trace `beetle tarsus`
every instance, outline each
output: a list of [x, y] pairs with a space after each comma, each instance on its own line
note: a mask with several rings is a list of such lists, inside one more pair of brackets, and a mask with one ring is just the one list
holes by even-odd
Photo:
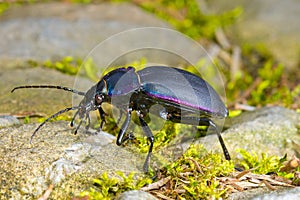
[[105, 117], [105, 113], [103, 109], [101, 108], [103, 107], [99, 107], [98, 109], [100, 116], [101, 121], [100, 126], [100, 130], [104, 129], [103, 128], [104, 123], [106, 122]]

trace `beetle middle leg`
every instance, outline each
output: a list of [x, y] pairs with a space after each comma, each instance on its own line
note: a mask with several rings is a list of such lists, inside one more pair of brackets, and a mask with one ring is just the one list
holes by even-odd
[[100, 125], [99, 130], [102, 130], [104, 123], [106, 122], [105, 117], [105, 113], [103, 109], [102, 108], [101, 106], [99, 109], [98, 107], [98, 109], [100, 116], [101, 121]]
[[[139, 120], [143, 130], [148, 139], [150, 143], [150, 145], [147, 156], [145, 162], [143, 166], [143, 170], [146, 172], [148, 172], [149, 167], [150, 159], [152, 152], [154, 141], [154, 137], [149, 127], [145, 121], [143, 117], [143, 115], [138, 112], [137, 111], [139, 119]], [[127, 129], [128, 129], [131, 117], [131, 113], [132, 109], [128, 109], [128, 110], [125, 121], [124, 121], [117, 138], [116, 144], [119, 145], [124, 144], [122, 143], [128, 139], [125, 136]]]
[[124, 122], [117, 137], [116, 145], [117, 144], [119, 147], [124, 141], [124, 137], [129, 125], [131, 119], [131, 115], [132, 109], [128, 109], [125, 121]]
[[142, 128], [144, 132], [147, 137], [148, 141], [150, 142], [150, 146], [148, 152], [145, 162], [143, 166], [144, 171], [147, 172], [148, 172], [150, 161], [151, 156], [154, 142], [154, 137], [151, 130], [150, 129], [148, 125], [145, 121], [142, 115], [139, 114], [139, 118]]

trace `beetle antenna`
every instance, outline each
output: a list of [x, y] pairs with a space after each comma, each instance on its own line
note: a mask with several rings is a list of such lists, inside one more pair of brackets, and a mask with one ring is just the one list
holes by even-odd
[[81, 106], [76, 106], [72, 107], [69, 107], [59, 111], [56, 113], [52, 115], [39, 125], [35, 130], [31, 136], [30, 143], [31, 145], [33, 138], [39, 129], [46, 123], [50, 120], [54, 118], [63, 113], [67, 112], [71, 110], [75, 110], [81, 108]]
[[62, 86], [46, 85], [26, 85], [24, 86], [20, 86], [16, 87], [11, 90], [11, 93], [18, 89], [29, 88], [44, 88], [59, 89], [67, 91], [83, 96], [85, 96], [85, 92], [78, 91], [74, 89]]

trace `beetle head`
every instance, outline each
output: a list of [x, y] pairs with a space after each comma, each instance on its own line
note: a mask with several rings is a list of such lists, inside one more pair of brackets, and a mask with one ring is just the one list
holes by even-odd
[[104, 80], [101, 80], [99, 83], [88, 90], [85, 95], [81, 102], [80, 102], [78, 111], [79, 117], [80, 119], [89, 118], [89, 112], [96, 110], [100, 108], [101, 108], [101, 104], [106, 101], [106, 96], [105, 85]]
[[101, 108], [101, 104], [105, 101], [106, 97], [105, 99], [106, 94], [102, 92], [103, 88], [102, 90], [98, 90], [99, 87], [103, 87], [101, 85], [105, 88], [104, 81], [102, 80], [96, 85], [95, 85], [91, 88], [85, 93], [84, 97], [80, 103], [79, 103], [77, 112], [75, 114], [71, 122], [71, 126], [73, 126], [75, 120], [78, 114], [80, 121], [75, 131], [75, 134], [81, 125], [83, 121], [85, 124], [87, 120], [86, 130], [87, 128], [88, 130], [90, 123], [90, 112]]

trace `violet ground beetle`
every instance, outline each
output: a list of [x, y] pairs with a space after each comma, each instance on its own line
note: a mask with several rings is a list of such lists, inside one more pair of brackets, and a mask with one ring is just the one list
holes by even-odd
[[155, 114], [163, 119], [178, 123], [209, 126], [214, 128], [216, 132], [226, 160], [230, 160], [230, 156], [219, 131], [215, 123], [210, 119], [213, 117], [223, 118], [228, 116], [228, 111], [221, 99], [214, 89], [205, 81], [201, 78], [189, 72], [177, 68], [162, 66], [150, 66], [138, 71], [132, 67], [116, 69], [108, 73], [95, 85], [86, 92], [78, 91], [70, 88], [59, 86], [46, 85], [22, 86], [16, 87], [10, 92], [14, 92], [16, 89], [29, 88], [51, 88], [65, 90], [85, 97], [77, 106], [70, 107], [59, 111], [48, 118], [36, 128], [31, 137], [30, 143], [34, 136], [43, 125], [51, 119], [63, 113], [73, 110], [77, 110], [70, 124], [72, 127], [77, 116], [79, 117], [80, 121], [75, 130], [75, 135], [83, 122], [88, 130], [90, 123], [90, 111], [99, 110], [101, 121], [100, 128], [102, 128], [105, 122], [105, 113], [101, 106], [103, 102], [111, 103], [126, 114], [125, 120], [122, 125], [116, 140], [117, 145], [121, 145], [126, 139], [125, 135], [131, 120], [131, 114], [134, 110], [137, 114], [144, 133], [150, 143], [149, 150], [143, 168], [146, 173], [148, 171], [153, 145], [155, 139], [145, 119], [149, 112], [150, 107], [156, 104], [161, 105], [161, 109]]

